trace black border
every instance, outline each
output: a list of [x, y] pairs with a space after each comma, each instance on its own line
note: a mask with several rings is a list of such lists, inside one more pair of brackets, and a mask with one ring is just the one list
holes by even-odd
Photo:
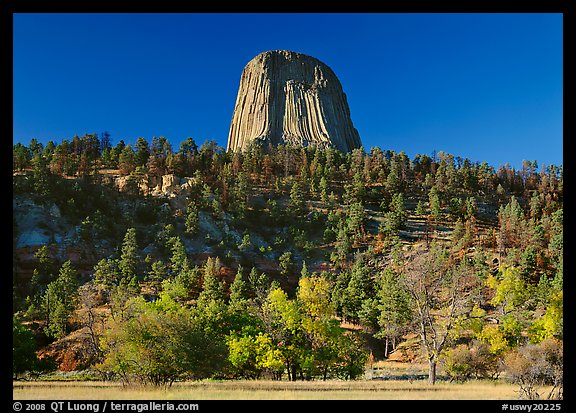
[[[166, 0], [159, 2], [146, 2], [130, 0], [62, 0], [58, 1], [40, 0], [2, 0], [1, 5], [0, 28], [2, 61], [3, 73], [11, 73], [2, 77], [1, 91], [4, 102], [2, 113], [7, 118], [1, 123], [5, 129], [4, 140], [8, 142], [8, 136], [12, 137], [13, 101], [13, 64], [13, 13], [230, 13], [306, 12], [365, 13], [563, 13], [564, 71], [563, 77], [564, 93], [564, 134], [569, 140], [564, 139], [564, 153], [576, 154], [569, 141], [574, 138], [574, 94], [576, 71], [574, 60], [576, 34], [574, 30], [575, 16], [574, 11], [576, 2], [569, 0], [528, 1], [524, 0], [461, 0], [457, 1], [405, 0], [354, 2], [354, 7], [349, 3], [331, 3], [328, 9], [316, 3], [303, 6], [292, 3], [261, 6], [246, 4], [238, 2], [224, 5], [220, 3], [200, 4], [193, 2]], [[530, 402], [515, 400], [422, 400], [383, 400], [374, 402], [381, 408], [422, 408], [427, 410], [462, 411], [470, 406], [487, 412], [504, 411], [503, 405], [554, 404], [558, 401], [544, 401]], [[278, 402], [269, 400], [255, 401], [240, 400], [234, 401], [191, 400], [186, 402], [198, 403], [201, 411], [220, 411], [228, 409], [244, 409], [268, 411]], [[300, 408], [304, 405], [311, 410], [327, 408], [359, 408], [358, 401], [306, 401], [282, 400], [287, 408]], [[564, 262], [565, 303], [570, 301], [574, 286], [574, 270], [570, 259]], [[573, 404], [574, 394], [571, 390], [573, 371], [566, 367], [565, 375], [564, 400], [559, 402], [563, 411]], [[571, 325], [574, 308], [564, 311], [564, 342], [570, 345], [574, 339]], [[11, 366], [5, 364], [6, 393], [12, 394]], [[576, 229], [572, 214], [564, 213], [564, 226], [570, 229]], [[572, 165], [563, 162], [565, 181], [571, 185]], [[2, 300], [6, 307], [2, 314], [7, 318], [6, 329], [10, 324], [11, 305], [9, 300]], [[568, 349], [564, 354], [566, 366], [574, 366], [574, 357]], [[565, 196], [563, 209], [570, 211], [572, 204], [571, 198]], [[7, 178], [11, 176], [11, 159], [7, 158], [5, 165]], [[88, 403], [98, 403], [101, 411], [105, 401], [84, 400]], [[48, 412], [51, 401], [44, 401]], [[7, 147], [3, 153], [8, 157], [10, 153]], [[11, 289], [7, 285], [4, 291], [7, 295]], [[10, 279], [6, 271], [4, 279]], [[140, 404], [146, 401], [131, 401]], [[12, 400], [8, 406], [14, 407]], [[184, 401], [171, 401], [176, 404]]]

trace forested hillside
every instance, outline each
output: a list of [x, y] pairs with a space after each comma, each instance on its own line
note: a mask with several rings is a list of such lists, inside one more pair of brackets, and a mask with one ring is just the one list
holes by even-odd
[[[14, 375], [50, 369], [96, 371], [108, 378], [161, 384], [187, 378], [265, 378], [292, 379], [361, 378], [367, 360], [382, 360], [401, 352], [404, 360], [428, 360], [430, 381], [435, 382], [438, 367], [451, 378], [495, 377], [505, 370], [510, 377], [523, 374], [521, 361], [558, 353], [563, 340], [563, 167], [524, 160], [521, 168], [488, 165], [443, 152], [413, 157], [376, 147], [344, 155], [336, 150], [281, 146], [264, 148], [254, 145], [243, 153], [227, 152], [210, 140], [199, 146], [189, 137], [176, 149], [163, 137], [112, 146], [107, 133], [41, 144], [34, 140], [13, 146], [13, 289]], [[548, 380], [561, 389], [561, 374], [549, 374]]]

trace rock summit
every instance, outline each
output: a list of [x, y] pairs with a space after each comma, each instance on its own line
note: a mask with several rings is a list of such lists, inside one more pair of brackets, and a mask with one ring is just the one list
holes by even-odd
[[241, 75], [240, 84], [230, 128], [227, 147], [228, 151], [244, 151], [254, 140], [266, 146], [282, 144], [323, 147], [332, 147], [346, 153], [361, 146], [360, 137], [352, 122], [346, 96], [337, 77], [329, 67], [317, 59], [300, 53], [284, 50], [275, 50], [261, 53], [248, 62]]

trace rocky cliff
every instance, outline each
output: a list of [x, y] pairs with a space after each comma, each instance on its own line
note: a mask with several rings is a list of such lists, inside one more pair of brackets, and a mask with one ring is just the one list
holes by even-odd
[[229, 133], [227, 149], [234, 151], [244, 150], [252, 141], [258, 140], [262, 143], [300, 145], [304, 146], [333, 147], [345, 153], [361, 146], [359, 134], [353, 125], [347, 100], [339, 80], [329, 67], [315, 58], [299, 53], [283, 50], [275, 50], [259, 54], [248, 63], [243, 71]]

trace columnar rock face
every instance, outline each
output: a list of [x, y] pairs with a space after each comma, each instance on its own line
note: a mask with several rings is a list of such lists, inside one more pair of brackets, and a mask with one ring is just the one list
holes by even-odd
[[359, 135], [352, 122], [346, 96], [337, 77], [329, 67], [315, 58], [299, 53], [283, 50], [276, 50], [262, 53], [253, 58], [245, 67], [242, 74], [228, 139], [228, 150], [243, 151], [254, 139], [265, 145], [291, 144], [305, 146], [332, 147], [346, 153], [361, 146]]

